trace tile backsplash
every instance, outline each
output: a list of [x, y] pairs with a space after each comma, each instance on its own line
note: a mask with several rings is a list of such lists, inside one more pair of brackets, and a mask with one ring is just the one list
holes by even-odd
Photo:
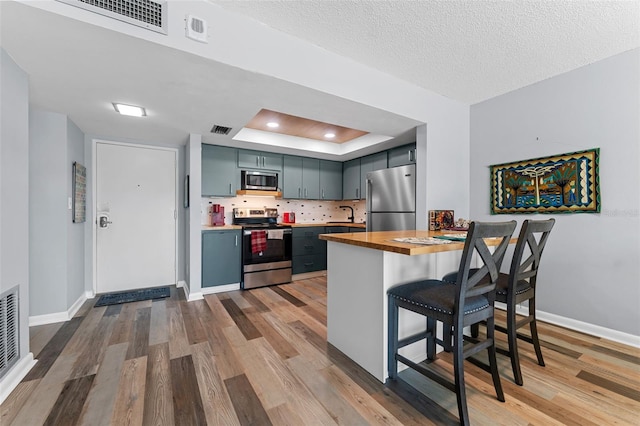
[[210, 225], [211, 206], [218, 203], [225, 208], [225, 224], [232, 224], [232, 211], [234, 207], [277, 208], [279, 214], [278, 221], [282, 221], [283, 212], [294, 212], [296, 216], [296, 223], [307, 223], [337, 221], [346, 221], [351, 212], [347, 209], [342, 209], [338, 206], [345, 205], [351, 206], [354, 210], [354, 221], [359, 224], [365, 221], [366, 212], [365, 201], [329, 201], [307, 200], [287, 200], [270, 197], [237, 196], [232, 198], [217, 198], [201, 197], [201, 225]]

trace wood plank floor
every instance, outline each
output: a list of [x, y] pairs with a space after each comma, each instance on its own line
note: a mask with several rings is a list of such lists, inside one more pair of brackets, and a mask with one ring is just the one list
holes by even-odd
[[[383, 385], [326, 342], [326, 281], [322, 276], [281, 286], [209, 295], [200, 301], [186, 302], [181, 290], [172, 289], [171, 298], [94, 308], [95, 299], [88, 301], [71, 321], [31, 328], [31, 347], [38, 362], [0, 407], [0, 425], [205, 425], [389, 425], [444, 425], [457, 423], [456, 395], [408, 369], [400, 374], [403, 379]], [[489, 374], [473, 364], [465, 363], [469, 411], [474, 425], [637, 425], [640, 414], [640, 350], [540, 322], [546, 368], [538, 366], [531, 345], [521, 344], [521, 361], [525, 386], [514, 385], [508, 358], [498, 355], [506, 403], [497, 401]], [[430, 366], [451, 378], [453, 360], [446, 353]], [[501, 347], [505, 345], [504, 337], [498, 333]]]

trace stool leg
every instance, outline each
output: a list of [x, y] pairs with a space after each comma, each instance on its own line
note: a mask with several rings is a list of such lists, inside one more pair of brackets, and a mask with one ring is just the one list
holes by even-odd
[[454, 363], [455, 391], [456, 393], [460, 424], [463, 425], [469, 425], [469, 417], [466, 399], [466, 391], [464, 377], [464, 354], [462, 329], [454, 325], [454, 341], [453, 345]]
[[500, 377], [498, 369], [496, 353], [495, 334], [495, 324], [494, 317], [487, 318], [487, 338], [490, 339], [492, 344], [488, 348], [488, 355], [492, 377], [498, 400], [502, 402], [506, 402], [505, 401], [503, 390], [501, 384]]
[[537, 327], [536, 317], [535, 300], [535, 296], [529, 300], [529, 314], [532, 318], [530, 325], [532, 340], [536, 354], [539, 366], [545, 366], [538, 336]]
[[431, 360], [435, 359], [436, 349], [436, 320], [427, 316], [427, 330], [429, 334], [426, 340], [427, 346], [427, 359]]
[[390, 379], [397, 379], [397, 362], [395, 356], [398, 349], [398, 308], [393, 297], [389, 297], [388, 300], [388, 374]]
[[516, 315], [515, 308], [515, 303], [510, 302], [507, 306], [507, 334], [510, 359], [511, 359], [512, 369], [514, 376], [514, 380], [516, 384], [522, 386], [523, 382], [519, 361], [519, 357], [517, 343]]

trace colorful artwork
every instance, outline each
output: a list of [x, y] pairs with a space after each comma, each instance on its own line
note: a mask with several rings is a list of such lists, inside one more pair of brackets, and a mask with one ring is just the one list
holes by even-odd
[[448, 229], [454, 226], [454, 210], [429, 210], [429, 230], [435, 230]]
[[591, 150], [491, 166], [491, 214], [534, 213], [600, 213], [599, 164], [599, 147]]

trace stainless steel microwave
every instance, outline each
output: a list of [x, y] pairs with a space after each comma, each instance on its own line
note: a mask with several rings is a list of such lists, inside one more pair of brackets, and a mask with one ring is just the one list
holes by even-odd
[[253, 171], [241, 170], [241, 189], [255, 190], [276, 191], [278, 190], [278, 174], [273, 172]]

